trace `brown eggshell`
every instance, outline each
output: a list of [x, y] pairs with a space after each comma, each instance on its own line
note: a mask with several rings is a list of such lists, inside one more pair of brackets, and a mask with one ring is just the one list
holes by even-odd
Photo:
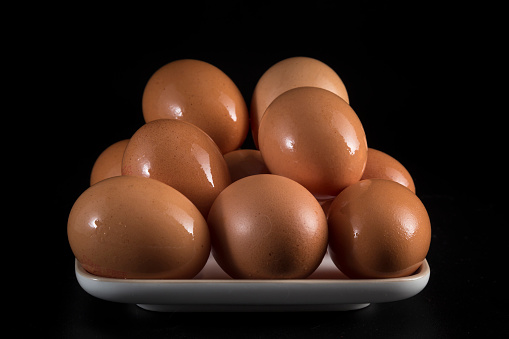
[[261, 153], [265, 162], [271, 173], [286, 176], [298, 182], [304, 186], [320, 199], [335, 196], [344, 188], [360, 180], [363, 173], [367, 157], [367, 145], [365, 133], [359, 118], [350, 106], [341, 98], [329, 91], [323, 89], [311, 87], [301, 87], [287, 91], [274, 100], [267, 109], [261, 123], [259, 133], [259, 144]]
[[349, 98], [344, 84], [336, 72], [326, 64], [313, 58], [305, 57], [291, 57], [278, 62], [269, 68], [262, 76], [257, 83], [252, 97], [250, 109], [252, 134], [256, 145], [258, 145], [258, 135], [259, 125], [265, 111], [275, 98], [288, 90], [299, 87], [316, 87], [328, 90], [336, 94], [349, 103]]
[[335, 199], [330, 207], [328, 216], [329, 234], [329, 252], [333, 261], [340, 270], [351, 278], [383, 278], [400, 277], [410, 275], [418, 269], [427, 255], [431, 239], [431, 227], [429, 217], [424, 206], [418, 197], [409, 189], [393, 181], [378, 179], [367, 179], [359, 182], [343, 190]]
[[204, 266], [210, 253], [210, 239], [207, 224], [198, 209], [183, 195], [176, 190], [156, 180], [130, 176], [119, 176], [103, 180], [90, 187], [76, 200], [69, 215], [67, 231], [69, 243], [74, 254], [85, 270], [95, 275], [116, 278], [165, 279], [182, 278], [193, 278]]
[[268, 174], [270, 173], [264, 162], [259, 150], [247, 149], [240, 149], [224, 154], [224, 158], [228, 166], [232, 181], [233, 182], [247, 176], [259, 174]]
[[121, 175], [122, 158], [129, 139], [125, 139], [117, 142], [111, 145], [102, 152], [96, 160], [93, 166], [91, 173], [90, 182], [90, 186], [104, 179], [112, 177]]
[[327, 243], [327, 228], [325, 216], [317, 200], [301, 185], [287, 178], [270, 174], [259, 174], [241, 179], [233, 183], [220, 194], [212, 206], [208, 219], [211, 234], [212, 250], [215, 259], [227, 274], [234, 278], [263, 279], [277, 279], [304, 278], [311, 274], [320, 264], [326, 251]]
[[203, 129], [216, 143], [223, 154], [239, 148], [246, 138], [249, 126], [249, 118], [246, 104], [240, 91], [230, 78], [218, 68], [206, 62], [197, 60], [184, 59], [171, 62], [158, 69], [149, 80], [145, 87], [142, 99], [143, 114], [146, 122], [161, 119], [175, 119], [187, 121]]
[[131, 138], [125, 150], [122, 166], [122, 174], [153, 178], [173, 187], [182, 193], [193, 202], [205, 217], [218, 194], [231, 183], [228, 167], [219, 149], [209, 136], [196, 126], [186, 122], [172, 119], [162, 119], [150, 122], [142, 126]]
[[410, 189], [414, 193], [416, 192], [414, 182], [409, 172], [399, 161], [387, 154], [381, 151], [372, 148], [368, 148], [368, 156], [366, 166], [361, 180], [368, 179], [383, 179], [395, 181]]
[[334, 199], [335, 198], [331, 198], [331, 199], [322, 200], [318, 200], [318, 201], [322, 208], [326, 217], [328, 217], [328, 213], [331, 205]]

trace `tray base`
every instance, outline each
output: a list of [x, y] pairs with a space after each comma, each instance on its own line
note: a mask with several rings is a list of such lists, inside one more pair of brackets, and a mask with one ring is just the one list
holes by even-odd
[[394, 302], [412, 297], [420, 292], [427, 285], [430, 275], [430, 268], [426, 260], [415, 273], [407, 277], [383, 279], [348, 279], [337, 269], [327, 254], [318, 269], [309, 277], [305, 279], [267, 280], [231, 279], [222, 272], [212, 257], [196, 279], [118, 279], [95, 276], [83, 269], [79, 262], [75, 260], [75, 271], [78, 282], [85, 291], [93, 296], [107, 301], [138, 305], [142, 309], [159, 312], [306, 312], [329, 311], [349, 311], [363, 308], [372, 303]]
[[137, 304], [137, 306], [148, 311], [165, 312], [294, 312], [335, 311], [350, 311], [364, 308], [370, 305], [370, 303], [363, 303], [359, 304], [351, 304], [311, 305], [306, 304], [304, 305], [238, 305], [232, 304], [210, 305], [168, 305], [146, 304]]

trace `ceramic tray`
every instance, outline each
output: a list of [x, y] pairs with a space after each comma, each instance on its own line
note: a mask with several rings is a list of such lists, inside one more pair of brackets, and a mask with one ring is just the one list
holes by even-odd
[[203, 270], [194, 279], [178, 280], [162, 280], [120, 279], [105, 278], [93, 275], [84, 270], [78, 261], [75, 262], [75, 270], [78, 282], [85, 291], [98, 298], [114, 302], [137, 304], [138, 306], [147, 310], [172, 312], [179, 311], [322, 311], [353, 310], [365, 307], [372, 303], [378, 303], [402, 300], [417, 295], [426, 285], [430, 276], [430, 268], [426, 260], [423, 264], [413, 275], [401, 278], [350, 280], [338, 270], [327, 254], [318, 269], [306, 279], [284, 280], [243, 280], [231, 279], [221, 269], [211, 255]]

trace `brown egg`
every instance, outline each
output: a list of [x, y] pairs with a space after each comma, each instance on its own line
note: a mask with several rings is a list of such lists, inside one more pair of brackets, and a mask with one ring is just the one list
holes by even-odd
[[217, 262], [223, 270], [233, 278], [271, 279], [306, 278], [320, 265], [326, 251], [327, 243], [327, 226], [325, 216], [318, 202], [304, 187], [288, 178], [270, 174], [259, 174], [241, 179], [233, 183], [220, 194], [212, 206], [208, 219], [208, 224], [211, 232], [212, 252]]
[[240, 149], [224, 154], [224, 158], [228, 166], [232, 181], [233, 182], [247, 176], [259, 174], [266, 174], [270, 173], [264, 162], [259, 150], [247, 149]]
[[368, 156], [366, 166], [361, 180], [368, 179], [383, 179], [395, 181], [410, 189], [414, 193], [416, 192], [414, 182], [409, 172], [399, 161], [387, 154], [378, 150], [372, 148], [368, 148]]
[[208, 63], [197, 60], [184, 59], [171, 62], [158, 69], [149, 80], [145, 87], [142, 99], [143, 114], [146, 122], [161, 119], [175, 119], [187, 121], [203, 129], [216, 143], [223, 154], [239, 148], [245, 140], [249, 126], [248, 110], [242, 94], [230, 78], [218, 68]]
[[330, 207], [328, 219], [329, 231], [329, 252], [333, 261], [340, 270], [351, 278], [386, 278], [406, 276], [411, 274], [419, 268], [426, 256], [430, 245], [431, 237], [431, 229], [430, 222], [426, 209], [420, 200], [412, 191], [401, 185], [392, 181], [380, 179], [367, 179], [359, 182], [343, 190], [335, 199]]
[[122, 158], [129, 139], [125, 139], [117, 142], [111, 145], [102, 152], [96, 160], [93, 166], [90, 179], [90, 186], [104, 179], [112, 177], [121, 175]]
[[196, 207], [183, 195], [176, 190], [156, 180], [130, 176], [119, 176], [103, 180], [90, 187], [76, 200], [69, 215], [67, 231], [69, 243], [74, 254], [85, 270], [95, 275], [116, 278], [166, 279], [181, 278], [192, 278], [204, 267], [210, 252], [210, 238], [206, 221]]
[[125, 150], [122, 166], [122, 174], [153, 178], [173, 187], [190, 199], [202, 213], [206, 217], [213, 202], [219, 193], [231, 183], [227, 165], [219, 149], [209, 136], [196, 126], [186, 122], [172, 119], [163, 119], [150, 122], [141, 127], [131, 138]]
[[258, 135], [259, 125], [265, 111], [274, 99], [288, 90], [299, 87], [316, 87], [328, 90], [336, 94], [342, 98], [348, 103], [349, 99], [346, 89], [342, 81], [335, 71], [323, 62], [309, 57], [291, 57], [278, 62], [269, 68], [262, 76], [257, 83], [252, 97], [250, 109], [252, 134], [256, 145], [258, 145]]
[[328, 213], [331, 205], [334, 199], [335, 198], [330, 198], [332, 199], [318, 200], [318, 201], [322, 208], [326, 217], [328, 217]]
[[287, 91], [274, 100], [265, 113], [260, 126], [259, 135], [259, 144], [261, 153], [265, 162], [271, 173], [286, 176], [298, 182], [304, 186], [319, 199], [336, 196], [342, 189], [360, 180], [366, 163], [367, 155], [367, 146], [366, 137], [361, 123], [358, 117], [351, 107], [341, 98], [329, 91], [323, 89], [311, 87], [301, 87]]

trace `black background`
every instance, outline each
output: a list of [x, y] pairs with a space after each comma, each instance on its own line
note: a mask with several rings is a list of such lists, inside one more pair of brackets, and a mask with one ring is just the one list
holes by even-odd
[[[505, 112], [494, 104], [502, 93], [496, 81], [502, 79], [497, 61], [502, 41], [498, 40], [497, 9], [426, 7], [399, 7], [360, 5], [351, 9], [337, 5], [304, 6], [297, 14], [285, 10], [276, 12], [273, 6], [259, 4], [254, 8], [228, 9], [217, 14], [213, 5], [199, 13], [184, 9], [162, 12], [157, 8], [145, 15], [101, 14], [99, 10], [79, 18], [69, 17], [47, 23], [43, 34], [34, 29], [35, 40], [44, 45], [42, 66], [32, 47], [24, 68], [42, 70], [34, 84], [42, 91], [42, 100], [29, 109], [36, 115], [45, 110], [42, 144], [35, 142], [32, 149], [43, 149], [32, 171], [39, 177], [41, 164], [45, 169], [38, 191], [52, 195], [38, 197], [46, 211], [36, 224], [33, 249], [34, 272], [27, 272], [34, 282], [30, 290], [31, 305], [26, 328], [34, 331], [49, 330], [52, 337], [80, 338], [111, 337], [278, 337], [376, 337], [429, 338], [478, 336], [497, 332], [508, 315], [506, 294], [502, 288], [505, 270], [504, 235], [505, 170], [502, 139]], [[249, 106], [253, 89], [262, 73], [276, 62], [291, 56], [310, 56], [325, 62], [339, 74], [347, 88], [351, 104], [363, 123], [369, 146], [389, 153], [405, 165], [414, 178], [418, 195], [426, 206], [432, 222], [432, 244], [427, 258], [431, 268], [431, 278], [426, 288], [415, 297], [399, 302], [372, 305], [360, 311], [315, 313], [152, 313], [130, 305], [110, 303], [90, 296], [80, 288], [74, 275], [74, 258], [67, 241], [66, 228], [68, 214], [75, 200], [88, 186], [90, 171], [97, 156], [110, 144], [129, 137], [143, 124], [141, 101], [144, 86], [153, 72], [168, 62], [183, 58], [194, 58], [209, 62], [221, 69], [236, 83]], [[254, 147], [249, 135], [243, 147]]]

